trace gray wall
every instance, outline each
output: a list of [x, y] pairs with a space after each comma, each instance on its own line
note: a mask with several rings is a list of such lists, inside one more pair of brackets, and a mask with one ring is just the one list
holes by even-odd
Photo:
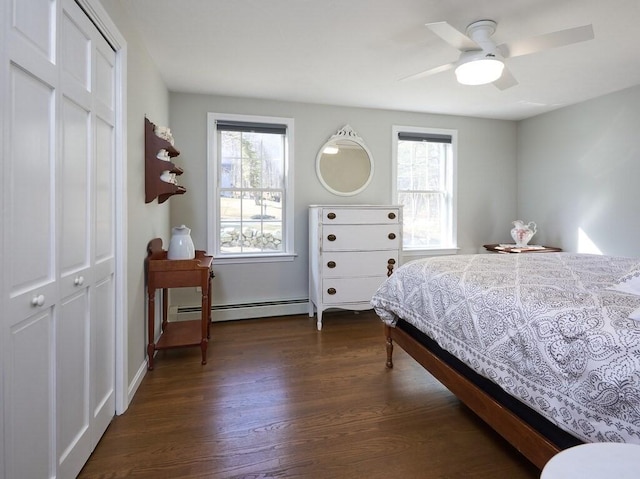
[[[220, 305], [276, 300], [308, 298], [308, 231], [307, 208], [312, 204], [382, 204], [391, 202], [391, 126], [396, 125], [457, 129], [459, 141], [458, 158], [458, 243], [462, 253], [478, 252], [485, 243], [507, 241], [516, 210], [514, 199], [516, 195], [516, 126], [515, 122], [381, 110], [226, 97], [171, 92], [170, 97], [171, 128], [181, 155], [176, 161], [185, 171], [179, 182], [187, 188], [187, 194], [171, 198], [171, 225], [185, 224], [191, 228], [196, 249], [206, 249], [207, 187], [207, 112], [290, 117], [295, 119], [295, 250], [298, 255], [294, 262], [282, 263], [238, 264], [219, 265], [215, 267], [213, 304]], [[315, 174], [315, 160], [317, 151], [326, 140], [345, 124], [349, 124], [364, 139], [375, 160], [375, 176], [366, 190], [354, 197], [339, 197], [324, 190]], [[189, 291], [172, 293], [172, 304], [199, 305], [199, 298]]]
[[559, 246], [568, 251], [591, 252], [598, 250], [604, 254], [640, 257], [640, 189], [638, 185], [640, 178], [640, 86], [631, 88], [523, 121], [518, 124], [518, 171], [517, 211], [521, 220], [537, 222], [539, 231], [534, 242]]
[[127, 291], [128, 295], [127, 314], [128, 336], [128, 377], [127, 384], [131, 387], [144, 364], [146, 352], [146, 324], [145, 317], [146, 296], [143, 267], [148, 241], [155, 237], [166, 237], [169, 230], [169, 208], [168, 204], [144, 203], [145, 172], [144, 155], [144, 120], [145, 116], [155, 123], [169, 125], [169, 93], [156, 68], [136, 32], [119, 0], [100, 0], [105, 9], [127, 42], [128, 65], [127, 86], [127, 183], [126, 188], [128, 217], [117, 220], [127, 222]]

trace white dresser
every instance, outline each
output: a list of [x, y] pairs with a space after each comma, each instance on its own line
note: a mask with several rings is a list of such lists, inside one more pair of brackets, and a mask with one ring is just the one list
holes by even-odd
[[355, 310], [371, 309], [370, 300], [377, 289], [398, 264], [402, 241], [401, 236], [402, 214], [401, 206], [354, 205], [347, 206], [314, 205], [309, 208], [309, 314], [311, 318], [317, 311], [317, 329], [322, 330], [322, 312], [329, 308], [337, 308]]

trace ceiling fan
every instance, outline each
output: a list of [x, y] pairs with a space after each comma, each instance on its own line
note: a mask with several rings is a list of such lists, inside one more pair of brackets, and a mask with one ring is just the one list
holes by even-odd
[[446, 22], [438, 22], [425, 24], [431, 31], [461, 52], [460, 57], [457, 61], [426, 70], [401, 79], [403, 81], [422, 78], [455, 68], [456, 76], [461, 84], [476, 85], [491, 83], [503, 90], [519, 84], [504, 63], [505, 59], [526, 55], [550, 49], [593, 39], [594, 35], [592, 25], [586, 25], [545, 34], [527, 39], [497, 45], [491, 38], [497, 27], [497, 23], [492, 20], [481, 20], [470, 24], [466, 29], [466, 35], [461, 32]]

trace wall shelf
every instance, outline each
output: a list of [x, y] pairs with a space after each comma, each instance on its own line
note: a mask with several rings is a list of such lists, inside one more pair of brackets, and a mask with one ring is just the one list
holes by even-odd
[[145, 117], [145, 203], [149, 203], [157, 198], [159, 203], [163, 203], [173, 195], [184, 194], [187, 190], [182, 186], [165, 182], [160, 178], [165, 170], [180, 176], [184, 171], [175, 165], [172, 161], [163, 160], [158, 158], [158, 153], [162, 150], [166, 150], [170, 158], [177, 157], [180, 153], [170, 142], [156, 135], [155, 130], [155, 125]]

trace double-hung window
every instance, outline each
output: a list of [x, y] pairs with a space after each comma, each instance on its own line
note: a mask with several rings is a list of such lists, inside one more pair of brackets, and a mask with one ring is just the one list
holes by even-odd
[[293, 192], [292, 183], [293, 119], [209, 113], [208, 118], [209, 158], [208, 187], [208, 246], [218, 260], [227, 258], [231, 261], [268, 261], [293, 259]]
[[395, 201], [403, 206], [403, 250], [409, 255], [427, 250], [432, 252], [445, 253], [452, 252], [456, 247], [456, 197], [455, 193], [457, 132], [453, 130], [446, 130], [411, 127], [394, 126], [392, 130], [394, 172], [393, 187]]

